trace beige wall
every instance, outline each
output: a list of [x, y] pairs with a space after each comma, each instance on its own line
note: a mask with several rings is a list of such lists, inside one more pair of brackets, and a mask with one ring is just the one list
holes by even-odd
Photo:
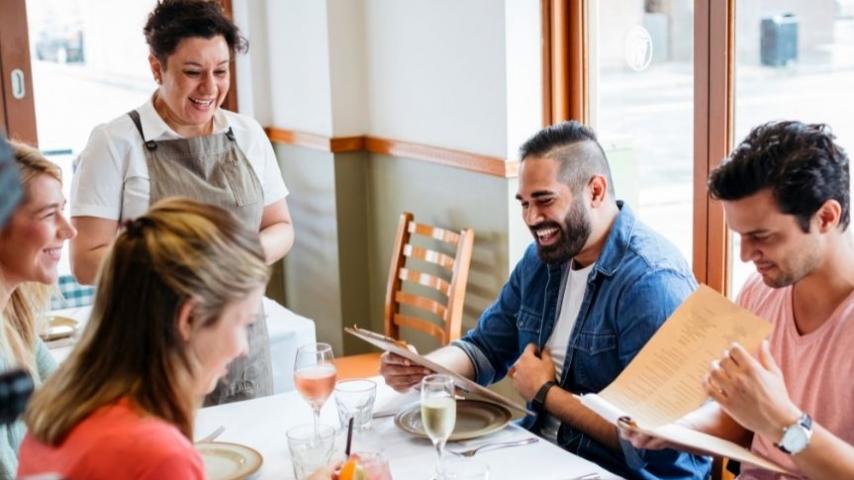
[[[237, 0], [235, 16], [252, 43], [252, 52], [239, 74], [249, 106], [264, 125], [328, 136], [372, 135], [513, 160], [519, 142], [540, 128], [539, 0]], [[472, 327], [483, 310], [492, 302], [530, 238], [519, 218], [515, 181], [418, 160], [365, 153], [334, 154], [280, 144], [275, 150], [291, 193], [288, 199], [296, 231], [296, 243], [283, 265], [287, 307], [316, 321], [318, 340], [330, 342], [338, 354], [363, 351], [367, 346], [343, 337], [342, 327], [357, 323], [380, 331], [392, 239], [401, 211], [413, 211], [417, 220], [452, 229], [474, 228], [476, 241], [465, 309], [464, 328]], [[436, 345], [412, 338], [423, 351]]]
[[296, 233], [295, 244], [284, 263], [286, 298], [287, 306], [299, 314], [315, 320], [318, 340], [332, 343], [339, 352], [343, 334], [341, 330], [342, 322], [341, 286], [338, 275], [340, 259], [338, 245], [338, 216], [335, 191], [335, 164], [333, 155], [308, 149], [278, 145], [275, 150], [289, 191], [288, 202]]

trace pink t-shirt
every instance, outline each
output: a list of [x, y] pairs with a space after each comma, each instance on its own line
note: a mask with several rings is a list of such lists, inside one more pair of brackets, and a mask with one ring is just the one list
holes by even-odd
[[[794, 404], [807, 413], [819, 424], [849, 444], [854, 444], [854, 346], [854, 293], [841, 303], [829, 319], [815, 331], [805, 335], [799, 334], [795, 326], [792, 303], [792, 286], [775, 289], [765, 285], [759, 275], [752, 275], [739, 295], [739, 305], [772, 322], [773, 328], [769, 341], [772, 354], [782, 371], [789, 395]], [[793, 471], [797, 471], [791, 458], [772, 444], [780, 439], [767, 439], [755, 434], [751, 449], [756, 453], [772, 460]], [[768, 479], [776, 477], [768, 472], [744, 464], [739, 479]]]
[[56, 473], [69, 480], [84, 479], [191, 479], [204, 479], [204, 470], [202, 460], [190, 441], [173, 425], [133, 408], [129, 400], [123, 399], [115, 403], [100, 408], [72, 429], [65, 441], [57, 447], [47, 446], [28, 434], [21, 445], [18, 476], [46, 473]]

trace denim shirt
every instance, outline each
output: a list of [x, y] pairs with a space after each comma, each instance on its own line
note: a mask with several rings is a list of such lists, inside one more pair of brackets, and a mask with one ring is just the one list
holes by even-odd
[[[602, 390], [617, 377], [667, 318], [697, 286], [689, 267], [675, 246], [640, 222], [628, 206], [618, 201], [620, 211], [603, 248], [589, 276], [581, 307], [571, 335], [559, 384], [563, 389], [578, 395]], [[477, 383], [487, 385], [502, 379], [530, 342], [541, 349], [546, 345], [558, 317], [568, 264], [547, 265], [540, 261], [533, 243], [515, 268], [496, 301], [482, 315], [476, 327], [454, 344], [466, 352], [473, 364]], [[558, 433], [558, 442], [561, 447], [627, 478], [701, 479], [709, 476], [710, 459], [669, 450], [637, 450], [621, 438], [622, 452], [615, 452], [567, 423], [562, 423]], [[538, 431], [546, 414], [526, 417], [521, 424], [534, 431]]]

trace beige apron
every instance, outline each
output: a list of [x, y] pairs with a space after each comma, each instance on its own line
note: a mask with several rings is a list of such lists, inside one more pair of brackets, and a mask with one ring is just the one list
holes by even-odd
[[[181, 139], [154, 141], [145, 139], [138, 112], [132, 111], [128, 113], [142, 137], [150, 181], [150, 205], [168, 196], [183, 196], [230, 210], [248, 226], [254, 230], [259, 230], [263, 211], [263, 192], [261, 184], [250, 163], [237, 144], [231, 129], [224, 133]], [[218, 383], [216, 389], [205, 398], [205, 406], [227, 403], [269, 395], [273, 392], [269, 337], [264, 315], [249, 328], [248, 338], [249, 352], [230, 363], [228, 375]]]

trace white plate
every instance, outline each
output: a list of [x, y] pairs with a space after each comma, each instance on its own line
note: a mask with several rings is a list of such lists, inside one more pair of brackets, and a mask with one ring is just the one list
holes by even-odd
[[195, 443], [195, 448], [199, 451], [204, 463], [206, 478], [210, 480], [236, 480], [245, 478], [256, 472], [262, 466], [263, 458], [260, 453], [250, 447], [234, 443], [220, 442]]
[[77, 332], [78, 322], [74, 319], [62, 316], [54, 315], [49, 318], [45, 327], [40, 335], [43, 341], [52, 341], [73, 336]]

